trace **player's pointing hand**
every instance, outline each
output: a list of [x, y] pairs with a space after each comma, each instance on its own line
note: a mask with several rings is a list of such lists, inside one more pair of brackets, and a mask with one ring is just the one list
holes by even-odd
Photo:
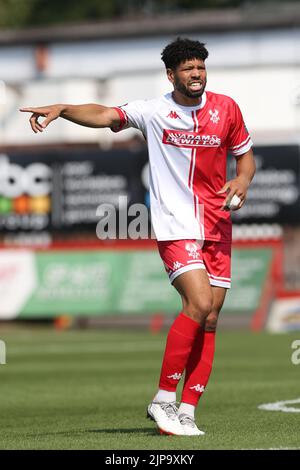
[[[49, 123], [58, 118], [61, 114], [63, 107], [59, 105], [52, 105], [48, 106], [40, 107], [35, 107], [21, 108], [20, 111], [23, 112], [28, 112], [32, 114], [29, 120], [32, 129], [35, 133], [42, 132], [47, 127]], [[41, 123], [38, 121], [40, 117], [45, 117], [44, 121]]]

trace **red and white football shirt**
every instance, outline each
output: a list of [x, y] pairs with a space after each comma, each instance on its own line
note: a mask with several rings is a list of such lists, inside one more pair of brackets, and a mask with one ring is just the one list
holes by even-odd
[[195, 239], [227, 242], [231, 242], [231, 227], [230, 212], [220, 210], [226, 196], [216, 194], [226, 182], [226, 158], [229, 151], [234, 155], [240, 155], [248, 151], [253, 144], [244, 123], [241, 112], [237, 104], [230, 97], [206, 91], [202, 96], [201, 105], [192, 107], [182, 106], [173, 101], [172, 92], [158, 99], [145, 101], [138, 100], [116, 108], [121, 118], [120, 126], [116, 131], [131, 127], [141, 130], [148, 143], [150, 175], [150, 196], [152, 224], [157, 240]]

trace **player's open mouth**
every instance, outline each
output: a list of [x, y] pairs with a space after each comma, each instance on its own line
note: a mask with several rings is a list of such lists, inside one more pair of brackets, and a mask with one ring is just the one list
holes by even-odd
[[203, 85], [199, 82], [193, 82], [190, 84], [190, 88], [194, 91], [198, 91], [201, 90], [202, 86]]

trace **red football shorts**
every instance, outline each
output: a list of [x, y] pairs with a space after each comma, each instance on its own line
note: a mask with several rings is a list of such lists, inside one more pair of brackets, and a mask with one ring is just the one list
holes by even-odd
[[208, 275], [211, 285], [221, 287], [230, 288], [231, 282], [231, 244], [211, 241], [198, 241], [194, 239], [189, 240], [162, 241], [157, 241], [159, 252], [164, 264], [171, 283], [181, 274], [188, 271], [196, 269], [205, 269]]

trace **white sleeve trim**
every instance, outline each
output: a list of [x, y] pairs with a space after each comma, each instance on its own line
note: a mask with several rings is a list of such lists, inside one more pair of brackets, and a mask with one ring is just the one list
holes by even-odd
[[251, 139], [250, 139], [247, 144], [242, 147], [239, 148], [235, 150], [231, 150], [231, 153], [234, 155], [240, 155], [246, 153], [253, 145], [253, 143]]
[[237, 149], [241, 147], [242, 146], [243, 146], [249, 141], [250, 137], [250, 135], [248, 135], [246, 139], [239, 144], [235, 146], [229, 147], [231, 151], [232, 150]]

